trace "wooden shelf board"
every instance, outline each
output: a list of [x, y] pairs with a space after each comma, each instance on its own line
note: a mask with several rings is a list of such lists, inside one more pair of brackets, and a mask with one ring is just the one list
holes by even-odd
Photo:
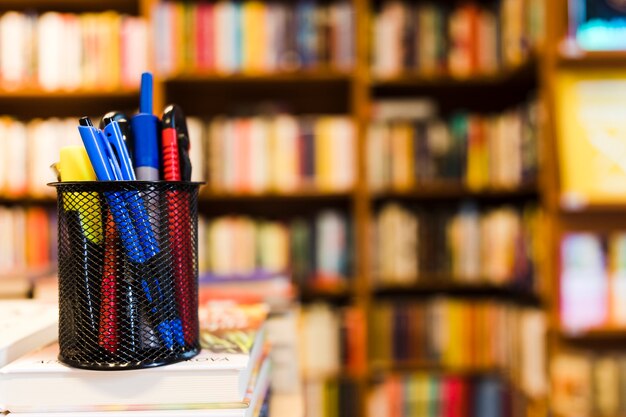
[[425, 199], [471, 198], [525, 198], [536, 197], [538, 194], [538, 185], [534, 182], [526, 183], [516, 187], [508, 188], [503, 188], [496, 187], [473, 190], [462, 184], [450, 182], [446, 183], [441, 183], [421, 184], [410, 190], [401, 190], [403, 191], [390, 190], [376, 191], [371, 193], [372, 198], [402, 198]]
[[394, 361], [390, 363], [377, 363], [371, 364], [371, 375], [374, 379], [377, 374], [392, 373], [424, 372], [434, 374], [456, 376], [467, 376], [490, 375], [502, 376], [503, 372], [495, 367], [473, 367], [469, 366], [457, 367], [449, 367], [441, 364], [424, 361]]
[[574, 332], [562, 329], [559, 332], [562, 337], [568, 340], [575, 341], [609, 341], [613, 340], [622, 341], [626, 340], [626, 328], [608, 328], [606, 329], [596, 329], [583, 331], [574, 333]]
[[614, 203], [587, 203], [573, 204], [561, 203], [559, 209], [562, 214], [575, 214], [598, 213], [605, 213], [626, 212], [626, 195], [623, 203], [616, 202]]
[[343, 199], [350, 199], [353, 195], [353, 191], [339, 192], [327, 192], [311, 190], [306, 190], [291, 192], [276, 192], [246, 193], [223, 192], [207, 190], [200, 191], [199, 197], [201, 201], [220, 201], [275, 200], [307, 200], [324, 199], [328, 200]]
[[263, 83], [269, 82], [272, 83], [290, 83], [313, 82], [342, 82], [350, 80], [353, 76], [353, 72], [347, 72], [327, 70], [315, 70], [313, 71], [291, 71], [267, 73], [242, 73], [224, 74], [212, 72], [204, 72], [186, 73], [170, 77], [166, 77], [163, 81], [167, 83]]
[[527, 76], [536, 71], [538, 59], [532, 56], [522, 64], [493, 73], [472, 75], [463, 77], [444, 74], [438, 75], [422, 75], [418, 73], [405, 72], [405, 73], [397, 76], [385, 77], [373, 77], [371, 84], [375, 87], [387, 87], [410, 86], [417, 87], [421, 86], [428, 87], [474, 87], [497, 86], [516, 81], [518, 78]]
[[11, 204], [30, 205], [34, 204], [51, 205], [56, 203], [56, 196], [37, 197], [31, 196], [15, 197], [9, 196], [4, 196], [0, 194], [0, 204]]
[[542, 298], [538, 295], [530, 291], [508, 285], [501, 285], [486, 283], [481, 283], [453, 282], [449, 277], [444, 282], [433, 278], [421, 283], [406, 285], [376, 285], [373, 290], [374, 295], [380, 298], [402, 296], [425, 296], [439, 294], [452, 295], [470, 297], [479, 297], [500, 298], [517, 301], [521, 303], [537, 305], [543, 303]]
[[40, 99], [47, 98], [63, 100], [72, 99], [86, 99], [109, 98], [129, 98], [139, 96], [139, 89], [126, 89], [122, 88], [115, 90], [108, 91], [92, 89], [60, 90], [51, 91], [38, 88], [23, 88], [14, 90], [0, 89], [0, 99], [13, 99], [17, 98]]
[[45, 11], [80, 12], [89, 12], [113, 10], [133, 14], [138, 14], [138, 1], [120, 0], [109, 0], [105, 2], [94, 0], [30, 0], [26, 1], [22, 0], [0, 0], [0, 10], [30, 10], [35, 9], [39, 11]]
[[348, 301], [353, 295], [353, 291], [348, 285], [331, 288], [318, 288], [304, 285], [299, 291], [299, 298], [305, 302], [310, 302], [320, 300], [339, 303]]
[[592, 51], [575, 50], [567, 52], [562, 51], [558, 54], [557, 63], [560, 67], [591, 67], [589, 68], [617, 65], [621, 66], [626, 65], [626, 50], [606, 51]]

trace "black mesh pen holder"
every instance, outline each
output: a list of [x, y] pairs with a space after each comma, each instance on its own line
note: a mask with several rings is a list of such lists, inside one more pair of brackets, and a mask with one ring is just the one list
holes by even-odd
[[199, 353], [197, 238], [197, 204], [199, 183], [184, 182], [106, 181], [52, 183], [57, 188], [58, 218], [59, 326], [60, 361], [74, 367], [98, 370], [134, 369], [164, 365], [188, 359]]

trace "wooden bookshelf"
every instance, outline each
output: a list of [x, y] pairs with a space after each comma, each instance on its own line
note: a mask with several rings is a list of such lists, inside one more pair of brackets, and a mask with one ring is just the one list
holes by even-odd
[[[206, 118], [231, 112], [242, 104], [258, 103], [270, 100], [288, 104], [289, 110], [295, 114], [316, 114], [349, 115], [356, 126], [356, 183], [348, 191], [328, 192], [305, 188], [289, 192], [240, 193], [216, 191], [204, 186], [200, 194], [199, 210], [202, 214], [211, 215], [227, 213], [288, 215], [315, 212], [328, 207], [338, 207], [348, 213], [353, 225], [352, 273], [345, 287], [328, 289], [304, 287], [298, 293], [303, 302], [323, 300], [334, 305], [356, 307], [368, 314], [379, 299], [420, 298], [443, 295], [493, 298], [518, 305], [533, 306], [558, 305], [553, 297], [528, 292], [512, 287], [481, 284], [433, 283], [405, 286], [374, 286], [371, 260], [374, 255], [371, 243], [371, 225], [376, 213], [376, 205], [382, 200], [410, 200], [419, 204], [434, 202], [453, 205], [464, 199], [519, 204], [529, 201], [541, 203], [554, 189], [542, 168], [541, 179], [511, 187], [496, 187], [474, 190], [460, 184], [421, 184], [410, 190], [371, 190], [367, 182], [366, 144], [371, 104], [380, 97], [401, 97], [425, 94], [440, 99], [443, 113], [463, 106], [479, 112], [499, 112], [506, 106], [519, 104], [533, 91], [538, 89], [548, 102], [554, 98], [542, 91], [549, 88], [556, 65], [565, 65], [563, 59], [556, 56], [553, 39], [548, 36], [546, 52], [532, 53], [521, 64], [492, 73], [461, 78], [444, 75], [431, 77], [408, 73], [386, 78], [374, 76], [370, 65], [372, 12], [377, 6], [370, 0], [352, 0], [355, 20], [355, 64], [352, 70], [343, 71], [326, 68], [268, 73], [231, 73], [183, 71], [177, 75], [162, 76], [155, 72], [154, 105], [156, 115], [170, 102], [183, 106], [187, 115]], [[48, 92], [35, 88], [0, 90], [0, 113], [26, 118], [99, 114], [115, 109], [135, 111], [138, 104], [138, 90], [85, 90]], [[80, 0], [2, 0], [0, 10], [32, 8], [43, 11], [51, 10], [81, 12], [91, 12], [111, 9], [150, 18], [154, 6], [160, 0], [114, 0], [104, 3]], [[416, 370], [438, 373], [456, 373], [468, 376], [494, 370], [458, 369], [447, 370], [433, 365], [400, 362], [389, 365], [388, 370], [400, 372]], [[357, 417], [365, 417], [366, 401], [375, 364], [368, 362], [365, 373], [351, 376], [358, 386], [360, 408]], [[10, 198], [0, 196], [0, 204], [52, 204], [54, 199]], [[545, 166], [552, 167], [554, 154], [548, 149]], [[548, 21], [554, 12], [552, 2], [546, 2]], [[547, 217], [558, 216], [558, 210], [547, 210]]]

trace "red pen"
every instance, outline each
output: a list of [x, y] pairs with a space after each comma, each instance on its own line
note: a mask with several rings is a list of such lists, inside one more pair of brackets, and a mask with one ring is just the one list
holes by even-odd
[[116, 226], [111, 213], [108, 213], [105, 229], [104, 244], [104, 259], [103, 274], [101, 288], [101, 300], [99, 330], [99, 345], [109, 352], [113, 354], [117, 351], [118, 345], [118, 340], [117, 323], [118, 315], [116, 293], [117, 283], [116, 244], [115, 242], [117, 237]]
[[[193, 260], [194, 254], [192, 249], [189, 199], [186, 193], [179, 191], [168, 191], [167, 195], [169, 235], [174, 267], [175, 291], [185, 342], [189, 344], [196, 340], [198, 335], [197, 318], [197, 296], [194, 283]], [[170, 105], [165, 108], [162, 120], [163, 127], [162, 133], [163, 172], [165, 181], [191, 181], [191, 165], [189, 157], [189, 151], [190, 143], [184, 114], [178, 105]]]

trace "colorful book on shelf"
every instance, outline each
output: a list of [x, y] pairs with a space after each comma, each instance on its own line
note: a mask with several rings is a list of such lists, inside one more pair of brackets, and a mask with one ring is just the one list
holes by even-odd
[[57, 360], [59, 350], [57, 342], [23, 356], [0, 369], [0, 405], [11, 412], [72, 411], [186, 409], [248, 408], [252, 400], [259, 373], [267, 359], [268, 350], [265, 327], [267, 308], [262, 305], [244, 306], [231, 302], [204, 304], [200, 310], [201, 343], [202, 349], [199, 355], [189, 360], [165, 366], [145, 369], [113, 372], [95, 371], [68, 367]]
[[507, 408], [509, 385], [500, 378], [493, 376], [482, 376], [469, 378], [460, 376], [422, 372], [410, 372], [403, 375], [391, 375], [373, 387], [368, 407], [368, 414], [383, 417], [409, 417], [414, 416], [437, 417], [458, 417], [469, 416], [492, 417], [503, 417], [507, 415]]
[[626, 116], [626, 106], [620, 98], [626, 93], [626, 78], [620, 69], [579, 69], [559, 72], [556, 85], [556, 119], [558, 152], [561, 183], [561, 202], [564, 207], [574, 209], [595, 204], [626, 204], [626, 160], [622, 157], [626, 151], [626, 130], [623, 121]]
[[578, 332], [601, 327], [606, 325], [609, 317], [609, 284], [606, 257], [603, 240], [601, 236], [589, 232], [570, 233], [562, 237], [560, 245], [560, 262], [561, 266], [560, 287], [560, 314], [562, 327], [569, 332]]

